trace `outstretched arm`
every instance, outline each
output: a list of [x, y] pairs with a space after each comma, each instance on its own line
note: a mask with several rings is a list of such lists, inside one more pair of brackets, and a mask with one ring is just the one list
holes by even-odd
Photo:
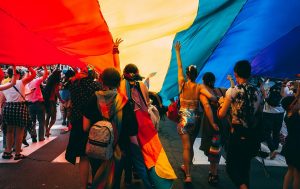
[[28, 69], [30, 73], [26, 75], [27, 76], [23, 78], [22, 81], [24, 85], [28, 84], [29, 82], [33, 80], [36, 76], [36, 72], [32, 67], [28, 67]]
[[47, 66], [43, 66], [44, 72], [44, 74], [42, 78], [42, 81], [45, 81], [47, 79], [48, 75], [48, 71], [46, 67]]
[[120, 64], [119, 55], [119, 50], [118, 48], [121, 42], [122, 44], [123, 40], [120, 38], [116, 38], [115, 42], [114, 43], [113, 50], [113, 54], [114, 66], [119, 72], [120, 74], [121, 72]]
[[10, 88], [16, 84], [16, 76], [15, 78], [16, 74], [16, 66], [13, 66], [13, 76], [11, 82], [7, 83], [3, 85], [0, 85], [0, 91], [5, 90]]
[[179, 91], [181, 91], [181, 86], [182, 88], [183, 84], [185, 81], [183, 72], [182, 63], [180, 52], [181, 46], [180, 42], [178, 42], [180, 41], [176, 42], [175, 47], [177, 61], [178, 69], [178, 77]]
[[230, 87], [233, 88], [235, 87], [235, 84], [233, 79], [231, 75], [228, 75], [227, 78], [230, 82]]

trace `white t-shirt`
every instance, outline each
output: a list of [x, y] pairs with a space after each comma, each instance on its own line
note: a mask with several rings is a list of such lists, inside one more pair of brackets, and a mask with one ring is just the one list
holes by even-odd
[[8, 89], [3, 91], [3, 93], [6, 99], [6, 102], [21, 102], [26, 101], [22, 98], [25, 97], [25, 87], [22, 81], [23, 80], [17, 80], [16, 83], [15, 87], [16, 87], [23, 96], [23, 97], [18, 93], [14, 87], [12, 87]]
[[284, 89], [284, 90], [283, 94], [284, 92], [283, 97], [289, 96], [292, 96], [293, 95], [293, 91], [289, 89], [290, 88], [286, 86]]
[[263, 110], [263, 112], [268, 113], [284, 113], [285, 110], [283, 109], [281, 105], [276, 107], [271, 106], [266, 102], [265, 102]]

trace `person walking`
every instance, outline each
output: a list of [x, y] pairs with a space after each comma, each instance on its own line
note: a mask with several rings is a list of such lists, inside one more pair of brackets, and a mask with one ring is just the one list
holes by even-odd
[[183, 72], [182, 63], [180, 53], [181, 45], [178, 41], [175, 46], [177, 60], [178, 70], [178, 79], [179, 91], [181, 91], [179, 95], [180, 101], [180, 110], [179, 108], [180, 119], [177, 128], [178, 133], [180, 136], [183, 146], [183, 163], [181, 166], [181, 170], [185, 173], [185, 177], [184, 182], [192, 182], [190, 167], [191, 167], [192, 161], [194, 154], [193, 147], [197, 134], [198, 136], [200, 125], [200, 113], [199, 109], [200, 103], [200, 94], [204, 95], [209, 99], [217, 99], [211, 94], [210, 94], [204, 86], [196, 83], [195, 80], [198, 74], [197, 71], [196, 66], [192, 65], [188, 66], [186, 69], [187, 80], [185, 80]]
[[223, 118], [225, 117], [230, 107], [232, 108], [230, 113], [232, 118], [231, 122], [232, 126], [230, 132], [230, 136], [228, 144], [228, 148], [226, 158], [226, 169], [229, 176], [238, 189], [249, 189], [249, 179], [251, 159], [257, 154], [258, 149], [256, 135], [259, 134], [255, 132], [256, 127], [255, 122], [256, 118], [255, 116], [260, 106], [262, 97], [260, 96], [257, 88], [249, 83], [248, 80], [251, 74], [251, 64], [247, 61], [238, 61], [234, 68], [234, 75], [236, 79], [237, 85], [233, 88], [228, 89], [224, 98], [222, 96], [219, 100], [220, 107], [218, 110], [218, 117]]

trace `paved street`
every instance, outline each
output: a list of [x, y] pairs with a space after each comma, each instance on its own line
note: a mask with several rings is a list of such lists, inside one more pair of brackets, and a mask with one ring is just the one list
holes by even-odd
[[[64, 155], [69, 136], [68, 134], [59, 134], [63, 127], [59, 125], [60, 121], [58, 120], [52, 131], [51, 137], [45, 141], [32, 144], [29, 147], [23, 148], [23, 153], [30, 156], [28, 158], [20, 161], [9, 160], [9, 161], [0, 159], [0, 189], [46, 189], [80, 189], [78, 169], [78, 164], [74, 166], [68, 163], [64, 159]], [[207, 183], [208, 167], [207, 159], [199, 149], [200, 142], [200, 138], [197, 139], [194, 147], [195, 153], [194, 164], [192, 171], [193, 184], [189, 185], [183, 185], [183, 175], [179, 168], [181, 164], [181, 158], [182, 148], [180, 139], [176, 132], [176, 128], [174, 124], [168, 121], [161, 121], [160, 132], [159, 130], [160, 137], [169, 159], [178, 177], [174, 184], [174, 189], [192, 188], [199, 189], [210, 189], [214, 188], [225, 189], [229, 189], [234, 188], [225, 171], [225, 158], [222, 157], [219, 174], [220, 176], [220, 184], [216, 187], [212, 187]], [[266, 168], [270, 176], [268, 177], [263, 168], [262, 163], [255, 159], [252, 161], [251, 178], [251, 188], [256, 189], [277, 189], [282, 188], [283, 177], [286, 170], [283, 156], [278, 156], [276, 160], [266, 160]], [[134, 185], [130, 188], [143, 188], [140, 180], [134, 180]], [[125, 185], [121, 187], [125, 189]], [[31, 143], [30, 139], [27, 140]]]

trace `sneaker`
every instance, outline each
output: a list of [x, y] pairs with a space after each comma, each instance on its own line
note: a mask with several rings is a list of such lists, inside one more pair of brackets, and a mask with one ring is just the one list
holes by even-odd
[[36, 143], [37, 142], [37, 138], [35, 137], [32, 138], [32, 143]]
[[208, 181], [209, 184], [212, 185], [217, 185], [219, 183], [219, 179], [218, 175], [214, 175], [210, 174]]
[[41, 138], [43, 139], [39, 139], [40, 142], [45, 140], [45, 138]]
[[30, 145], [28, 143], [26, 140], [23, 140], [22, 143], [22, 145], [23, 143], [26, 147]]

